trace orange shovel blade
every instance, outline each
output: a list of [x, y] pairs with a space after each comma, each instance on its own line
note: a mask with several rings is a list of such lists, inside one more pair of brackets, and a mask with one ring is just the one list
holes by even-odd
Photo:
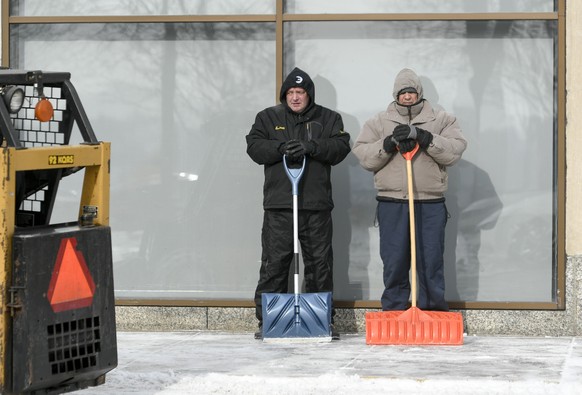
[[412, 307], [405, 311], [393, 311], [371, 312], [366, 313], [366, 344], [371, 345], [463, 345], [463, 322], [461, 313], [429, 311], [423, 311], [416, 307]]

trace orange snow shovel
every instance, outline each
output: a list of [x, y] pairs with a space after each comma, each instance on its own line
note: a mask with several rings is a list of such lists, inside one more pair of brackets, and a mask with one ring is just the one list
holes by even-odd
[[373, 345], [459, 345], [463, 344], [463, 322], [461, 313], [433, 311], [423, 311], [416, 307], [417, 291], [416, 258], [416, 246], [415, 223], [412, 172], [412, 159], [420, 147], [418, 143], [413, 150], [402, 154], [406, 161], [408, 184], [411, 252], [411, 307], [405, 311], [393, 311], [371, 312], [366, 313], [366, 344]]

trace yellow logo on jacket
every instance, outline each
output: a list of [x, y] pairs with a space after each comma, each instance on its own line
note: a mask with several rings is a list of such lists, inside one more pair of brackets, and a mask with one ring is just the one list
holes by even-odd
[[275, 129], [276, 131], [281, 130], [285, 130], [285, 127], [283, 126], [275, 126]]

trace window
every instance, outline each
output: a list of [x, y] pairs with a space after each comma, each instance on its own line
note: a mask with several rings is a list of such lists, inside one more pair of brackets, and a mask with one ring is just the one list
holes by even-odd
[[[245, 139], [257, 112], [277, 102], [281, 78], [296, 65], [310, 73], [317, 87], [316, 101], [341, 113], [347, 130], [355, 141], [362, 123], [389, 104], [395, 74], [403, 67], [413, 68], [422, 78], [427, 99], [457, 116], [470, 145], [461, 162], [449, 170], [446, 264], [447, 299], [461, 307], [507, 307], [509, 303], [547, 308], [561, 307], [564, 280], [563, 223], [559, 215], [566, 199], [558, 193], [565, 178], [562, 166], [563, 113], [564, 71], [560, 69], [561, 47], [558, 2], [546, 0], [484, 1], [362, 1], [355, 9], [351, 2], [289, 0], [276, 7], [278, 1], [257, 0], [250, 2], [148, 2], [148, 7], [116, 2], [69, 2], [11, 1], [9, 60], [11, 68], [69, 71], [99, 139], [112, 142], [111, 215], [116, 293], [117, 298], [222, 302], [251, 306], [260, 264], [260, 231], [262, 219], [262, 168], [247, 158]], [[376, 306], [383, 288], [377, 229], [374, 225], [375, 193], [372, 178], [351, 155], [333, 170], [335, 208], [334, 212], [335, 300], [349, 306]], [[81, 189], [75, 180], [63, 179], [55, 207], [53, 221], [72, 220], [66, 203]], [[63, 16], [79, 18], [70, 24]]]

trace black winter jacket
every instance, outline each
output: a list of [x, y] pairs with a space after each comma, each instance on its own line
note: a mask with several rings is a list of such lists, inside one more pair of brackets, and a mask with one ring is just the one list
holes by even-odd
[[246, 137], [248, 155], [257, 163], [264, 166], [263, 207], [267, 209], [292, 208], [292, 198], [291, 183], [286, 174], [279, 149], [282, 144], [290, 139], [311, 140], [316, 144], [316, 152], [307, 158], [305, 170], [299, 184], [298, 199], [298, 208], [309, 210], [331, 210], [333, 206], [331, 179], [331, 166], [339, 163], [350, 153], [349, 134], [344, 131], [342, 118], [338, 113], [316, 104], [313, 99], [314, 93], [310, 91], [311, 103], [302, 114], [297, 114], [291, 111], [285, 103], [282, 89], [282, 104], [267, 108], [257, 114], [255, 121], [250, 132]]

